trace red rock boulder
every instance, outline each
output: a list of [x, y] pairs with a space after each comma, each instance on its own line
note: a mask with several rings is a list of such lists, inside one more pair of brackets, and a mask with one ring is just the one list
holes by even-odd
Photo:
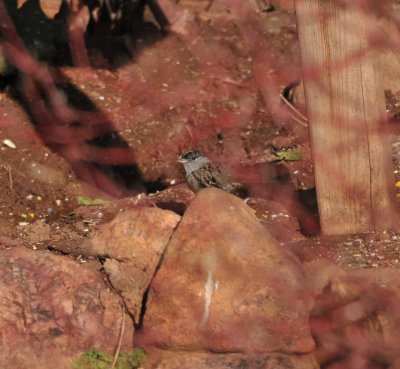
[[199, 192], [190, 204], [169, 243], [162, 264], [151, 284], [142, 328], [135, 334], [135, 344], [160, 347], [169, 349], [206, 350], [217, 352], [267, 352], [308, 353], [315, 346], [308, 327], [309, 296], [303, 285], [303, 274], [301, 266], [296, 257], [282, 248], [259, 223], [252, 210], [239, 198], [215, 188], [208, 188]]

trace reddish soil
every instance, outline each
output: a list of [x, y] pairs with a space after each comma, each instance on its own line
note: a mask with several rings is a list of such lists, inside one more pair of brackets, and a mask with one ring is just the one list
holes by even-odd
[[[296, 230], [297, 221], [304, 225], [304, 217], [314, 218], [315, 199], [312, 195], [298, 203], [299, 190], [312, 190], [314, 186], [311, 157], [306, 126], [289, 117], [293, 114], [282, 101], [281, 108], [287, 110], [287, 120], [275, 120], [258, 90], [252, 67], [252, 52], [237, 25], [214, 4], [206, 11], [209, 1], [182, 1], [178, 4], [180, 11], [187, 11], [194, 17], [189, 23], [194, 34], [183, 35], [172, 32], [156, 42], [144, 42], [145, 46], [135, 47], [135, 58], [128, 60], [125, 52], [116, 51], [111, 57], [119, 63], [118, 68], [100, 56], [100, 40], [94, 41], [89, 54], [97, 69], [64, 67], [60, 68], [66, 80], [83, 93], [100, 112], [104, 113], [127, 146], [135, 159], [142, 182], [156, 183], [155, 189], [172, 187], [185, 181], [182, 171], [176, 160], [183, 149], [194, 146], [207, 153], [210, 158], [217, 159], [238, 170], [238, 176], [243, 179], [256, 168], [256, 179], [251, 185], [257, 194], [249, 204], [257, 209], [260, 220], [270, 228], [282, 217], [293, 223], [290, 229], [283, 227], [275, 236], [306, 261], [327, 257], [344, 266], [355, 268], [399, 267], [400, 234], [388, 232], [327, 238], [313, 237], [290, 243], [303, 237]], [[87, 261], [79, 249], [80, 244], [89, 237], [98, 224], [112, 218], [119, 208], [131, 204], [140, 191], [126, 191], [132, 199], [117, 200], [85, 183], [85, 178], [78, 178], [61, 151], [55, 152], [48, 148], [53, 146], [36, 129], [28, 112], [12, 92], [13, 88], [8, 85], [0, 94], [0, 132], [1, 152], [0, 167], [1, 207], [0, 212], [1, 246], [6, 248], [16, 243], [23, 243], [27, 248], [42, 249], [65, 253], [80, 262]], [[275, 66], [299, 66], [294, 12], [278, 8], [258, 12], [258, 18], [271, 51], [270, 56], [271, 74]], [[281, 162], [273, 153], [282, 150], [298, 150], [304, 154], [300, 161]], [[80, 207], [77, 196], [86, 196], [108, 200], [111, 204]], [[394, 159], [396, 180], [400, 180], [400, 158], [397, 154], [399, 137], [394, 136]], [[277, 210], [259, 205], [266, 199], [280, 202], [283, 208]], [[396, 95], [387, 95], [391, 117], [396, 116]], [[207, 63], [213, 64], [213, 54], [218, 54], [218, 63], [209, 69]], [[282, 78], [281, 90], [291, 82]], [[267, 188], [267, 192], [257, 192], [261, 186]]]

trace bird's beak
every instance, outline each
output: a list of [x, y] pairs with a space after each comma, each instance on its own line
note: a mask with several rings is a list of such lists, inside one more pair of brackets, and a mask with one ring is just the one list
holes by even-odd
[[178, 161], [179, 162], [183, 164], [187, 162], [187, 160], [182, 158], [179, 158]]

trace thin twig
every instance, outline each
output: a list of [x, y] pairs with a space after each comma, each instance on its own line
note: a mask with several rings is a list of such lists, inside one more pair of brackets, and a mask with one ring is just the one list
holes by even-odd
[[290, 108], [291, 109], [303, 120], [303, 125], [304, 123], [304, 122], [308, 122], [308, 119], [292, 105], [281, 93], [280, 96], [281, 98]]
[[294, 120], [305, 127], [308, 127], [308, 124], [305, 122], [298, 119], [292, 115], [292, 119]]
[[119, 354], [120, 352], [122, 341], [123, 336], [125, 327], [125, 308], [123, 302], [121, 302], [122, 310], [122, 321], [121, 326], [119, 339], [118, 344], [114, 355], [114, 359], [111, 368], [114, 368], [118, 359]]
[[12, 192], [13, 190], [13, 183], [12, 174], [12, 170], [10, 166], [8, 166], [9, 183], [9, 185]]
[[[28, 177], [26, 174], [19, 170], [14, 167], [13, 169], [14, 173], [21, 176], [25, 178], [29, 178]], [[0, 167], [2, 167], [6, 169], [9, 168], [11, 169], [11, 167], [7, 162], [0, 159]]]

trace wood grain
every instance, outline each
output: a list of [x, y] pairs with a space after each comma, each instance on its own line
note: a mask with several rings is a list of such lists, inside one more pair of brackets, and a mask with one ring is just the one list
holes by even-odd
[[297, 0], [295, 4], [297, 17], [302, 62], [304, 73], [304, 84], [315, 171], [315, 175], [322, 234], [337, 234], [363, 232], [397, 227], [398, 223], [391, 148], [386, 129], [386, 109], [377, 57], [368, 46], [365, 28], [371, 26], [367, 21], [365, 16], [355, 9], [341, 7], [333, 0]]

